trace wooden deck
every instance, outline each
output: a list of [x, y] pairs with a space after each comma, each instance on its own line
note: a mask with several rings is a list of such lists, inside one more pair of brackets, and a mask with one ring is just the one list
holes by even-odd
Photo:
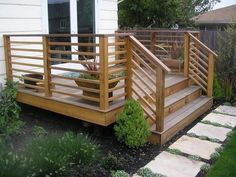
[[[117, 115], [121, 110], [124, 104], [125, 100], [133, 98], [138, 101], [144, 110], [145, 118], [150, 122], [151, 126], [152, 135], [150, 139], [153, 143], [163, 144], [209, 109], [212, 105], [212, 98], [214, 67], [214, 59], [218, 56], [206, 46], [198, 40], [194, 33], [187, 32], [183, 32], [174, 39], [180, 41], [184, 46], [184, 65], [183, 72], [174, 72], [158, 58], [160, 54], [155, 48], [158, 42], [165, 44], [164, 37], [160, 42], [156, 33], [151, 33], [152, 38], [150, 50], [141, 43], [135, 37], [128, 34], [104, 35], [89, 34], [21, 35], [4, 35], [4, 41], [6, 64], [7, 78], [11, 80], [18, 81], [20, 86], [17, 97], [17, 101], [75, 118], [103, 126], [107, 126], [115, 122]], [[77, 73], [97, 77], [94, 80], [81, 77], [71, 77], [67, 74], [79, 74]], [[35, 78], [28, 74], [33, 74], [40, 75], [40, 78]], [[78, 42], [68, 42], [68, 38], [70, 38]], [[30, 84], [25, 81], [34, 81]], [[169, 38], [166, 44], [170, 42]]]

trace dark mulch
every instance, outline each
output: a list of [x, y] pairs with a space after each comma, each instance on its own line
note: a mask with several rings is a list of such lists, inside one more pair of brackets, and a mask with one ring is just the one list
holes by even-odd
[[[42, 126], [44, 129], [50, 133], [56, 132], [61, 133], [71, 131], [78, 133], [85, 133], [91, 136], [96, 139], [101, 149], [105, 155], [111, 154], [118, 158], [122, 163], [122, 169], [131, 174], [135, 173], [138, 169], [142, 167], [155, 158], [160, 152], [164, 150], [177, 139], [184, 134], [200, 120], [200, 119], [194, 122], [184, 130], [180, 132], [170, 141], [161, 147], [157, 145], [153, 145], [149, 143], [142, 147], [138, 149], [131, 149], [118, 142], [115, 137], [113, 130], [113, 126], [106, 127], [102, 127], [91, 124], [86, 123], [79, 120], [68, 117], [44, 110], [27, 105], [21, 104], [22, 110], [21, 117], [25, 123], [24, 128], [21, 134], [13, 137], [13, 143], [16, 149], [21, 149], [20, 148], [34, 137], [32, 131], [34, 125]], [[219, 105], [219, 103], [215, 103], [215, 105]]]

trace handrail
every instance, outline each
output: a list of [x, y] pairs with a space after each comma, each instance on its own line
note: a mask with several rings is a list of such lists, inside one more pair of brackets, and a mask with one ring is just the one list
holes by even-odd
[[184, 61], [184, 74], [186, 77], [190, 77], [192, 81], [196, 84], [200, 86], [207, 95], [208, 97], [212, 97], [213, 93], [213, 87], [214, 71], [214, 67], [215, 59], [218, 55], [210, 49], [198, 39], [190, 33], [186, 31], [185, 36], [185, 54]]
[[189, 32], [187, 32], [190, 37], [196, 42], [204, 48], [209, 52], [213, 54], [215, 56], [213, 57], [218, 57], [218, 55], [213, 51], [209, 48], [203, 43], [193, 35]]
[[163, 70], [168, 73], [171, 71], [166, 65], [161, 62], [161, 60], [160, 60], [152, 53], [144, 46], [133, 36], [130, 36], [130, 40], [134, 42], [137, 46], [140, 50], [141, 49], [154, 64], [157, 65]]
[[[165, 74], [170, 72], [171, 70], [164, 64], [150, 51], [141, 43], [133, 36], [127, 37], [128, 45], [127, 51], [128, 55], [127, 60], [129, 62], [128, 69], [128, 76], [129, 80], [128, 85], [128, 92], [131, 97], [139, 101], [144, 111], [146, 116], [156, 125], [156, 130], [161, 133], [164, 129], [164, 110], [165, 88]], [[144, 90], [143, 87], [147, 87]]]

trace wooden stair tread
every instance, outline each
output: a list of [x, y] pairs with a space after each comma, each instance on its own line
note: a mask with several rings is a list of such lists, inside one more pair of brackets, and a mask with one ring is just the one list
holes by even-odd
[[165, 118], [164, 129], [165, 129], [164, 131], [174, 126], [179, 122], [184, 119], [189, 115], [196, 111], [201, 107], [211, 100], [213, 98], [211, 98], [204, 96], [200, 96], [200, 97], [184, 106], [184, 107], [173, 113], [169, 115]]
[[[180, 109], [175, 112], [171, 114], [166, 117], [165, 116], [164, 128], [164, 132], [176, 125], [176, 124], [184, 119], [189, 115], [196, 111], [201, 107], [210, 101], [213, 98], [211, 98], [204, 96], [200, 96], [200, 97], [193, 101], [189, 103]], [[154, 124], [151, 128], [152, 131], [155, 132], [156, 132], [155, 129], [156, 125]]]
[[[183, 76], [184, 75], [177, 74], [179, 75], [175, 74], [167, 74], [165, 80], [165, 88], [168, 88], [178, 83], [188, 80], [188, 78]], [[145, 91], [149, 94], [154, 94], [149, 90], [151, 89], [148, 89], [146, 85], [140, 81], [139, 80], [138, 78], [134, 77], [134, 78], [138, 80], [136, 81], [141, 87], [145, 89]], [[137, 92], [143, 97], [146, 95], [142, 92], [140, 90], [140, 93], [138, 88], [137, 90], [137, 86], [134, 85], [134, 88], [135, 86]], [[153, 85], [147, 78], [146, 80], [146, 84], [151, 85]], [[143, 76], [144, 80], [146, 77], [147, 76]], [[153, 87], [153, 91], [154, 90], [157, 88]]]
[[189, 95], [190, 95], [195, 92], [201, 89], [199, 86], [191, 86], [189, 87], [188, 87], [173, 94], [165, 98], [165, 107], [167, 107], [180, 100], [184, 98]]
[[167, 75], [167, 76], [165, 80], [165, 88], [171, 87], [172, 86], [176, 84], [184, 81], [189, 79], [189, 78], [184, 76], [180, 74], [171, 74]]

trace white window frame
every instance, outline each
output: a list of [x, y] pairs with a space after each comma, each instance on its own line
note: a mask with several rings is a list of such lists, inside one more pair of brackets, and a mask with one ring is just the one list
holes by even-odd
[[[70, 29], [71, 34], [76, 34], [78, 30], [77, 19], [77, 0], [70, 0]], [[48, 0], [42, 0], [42, 11], [41, 9], [42, 17], [42, 32], [45, 34], [49, 34], [49, 30], [48, 13]], [[95, 27], [95, 33], [99, 34], [99, 18], [100, 6], [101, 0], [94, 0], [95, 2], [95, 24], [94, 29]]]

